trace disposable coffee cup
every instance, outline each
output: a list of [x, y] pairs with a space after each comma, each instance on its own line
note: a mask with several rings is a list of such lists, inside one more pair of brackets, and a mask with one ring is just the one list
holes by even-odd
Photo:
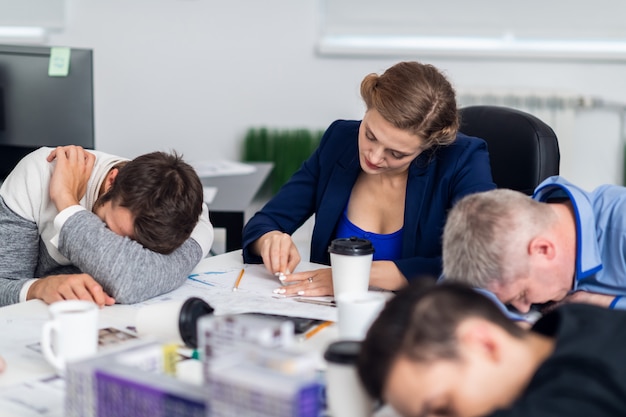
[[328, 249], [330, 256], [334, 296], [337, 297], [344, 293], [356, 293], [360, 292], [364, 293], [368, 291], [369, 285], [370, 273], [374, 250], [372, 243], [366, 239], [351, 237], [349, 238], [341, 238], [333, 240]]
[[367, 393], [357, 373], [356, 363], [361, 347], [361, 343], [357, 341], [337, 341], [329, 345], [325, 352], [326, 368], [325, 374], [326, 386], [326, 400], [329, 413], [332, 417], [370, 417], [372, 413], [374, 403]]
[[43, 324], [41, 346], [42, 352], [47, 361], [56, 368], [60, 374], [64, 374], [67, 363], [83, 359], [96, 354], [98, 345], [98, 307], [94, 302], [78, 300], [65, 300], [52, 303], [48, 308], [51, 319]]
[[137, 312], [135, 327], [138, 334], [143, 337], [152, 337], [162, 341], [183, 344], [191, 348], [197, 348], [197, 323], [199, 318], [205, 315], [212, 314], [214, 310], [210, 305], [200, 298], [192, 297], [183, 301], [169, 301], [152, 304], [143, 307]]
[[342, 340], [353, 340], [360, 341], [364, 340], [368, 330], [373, 322], [384, 308], [387, 298], [382, 292], [370, 292], [362, 293], [344, 293], [335, 298], [338, 311], [338, 320], [339, 338]]

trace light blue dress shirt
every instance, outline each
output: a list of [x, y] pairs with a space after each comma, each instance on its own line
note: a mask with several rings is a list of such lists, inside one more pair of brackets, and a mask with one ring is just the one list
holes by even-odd
[[[620, 296], [626, 295], [626, 187], [614, 185], [603, 185], [590, 192], [585, 191], [559, 176], [554, 176], [544, 180], [536, 189], [532, 199], [545, 202], [553, 198], [567, 197], [572, 202], [576, 223], [577, 245], [575, 277], [573, 291], [579, 290], [596, 293]], [[626, 309], [626, 297], [617, 299], [612, 308]]]
[[[574, 210], [577, 236], [575, 278], [571, 292], [582, 291], [616, 296], [610, 308], [626, 310], [626, 187], [611, 185], [603, 185], [590, 192], [585, 191], [560, 176], [551, 176], [538, 185], [532, 197], [535, 201], [546, 202], [552, 199], [568, 198]], [[520, 314], [510, 310], [492, 293], [485, 289], [476, 289], [481, 293], [494, 301], [509, 318], [534, 323], [540, 316], [533, 310], [527, 314]]]

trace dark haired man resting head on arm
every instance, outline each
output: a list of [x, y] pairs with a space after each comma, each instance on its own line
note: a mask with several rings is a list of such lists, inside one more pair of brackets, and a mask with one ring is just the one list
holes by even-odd
[[142, 155], [131, 161], [96, 151], [86, 151], [80, 147], [69, 146], [57, 148], [41, 148], [26, 156], [9, 175], [0, 188], [0, 238], [5, 245], [0, 254], [0, 306], [36, 298], [49, 303], [64, 299], [81, 299], [92, 300], [101, 306], [117, 303], [136, 303], [172, 290], [180, 286], [197, 263], [207, 255], [213, 240], [213, 229], [208, 218], [208, 209], [203, 203], [202, 186], [196, 172], [177, 155], [158, 152]]
[[388, 403], [405, 417], [444, 416], [473, 417], [479, 416], [596, 417], [626, 415], [626, 363], [623, 352], [626, 341], [626, 313], [583, 304], [564, 305], [545, 315], [528, 331], [508, 319], [496, 304], [478, 292], [459, 284], [442, 284], [428, 287], [413, 285], [399, 292], [387, 305], [370, 329], [363, 344], [358, 366], [359, 374], [369, 394]]

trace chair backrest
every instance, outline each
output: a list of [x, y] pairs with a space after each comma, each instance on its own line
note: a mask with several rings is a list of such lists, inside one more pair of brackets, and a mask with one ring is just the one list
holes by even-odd
[[461, 120], [460, 131], [466, 135], [479, 137], [487, 142], [493, 179], [498, 188], [507, 188], [517, 190], [531, 195], [535, 187], [547, 177], [559, 174], [560, 153], [557, 138], [553, 130], [545, 123], [536, 117], [520, 110], [497, 106], [479, 105], [460, 108]]

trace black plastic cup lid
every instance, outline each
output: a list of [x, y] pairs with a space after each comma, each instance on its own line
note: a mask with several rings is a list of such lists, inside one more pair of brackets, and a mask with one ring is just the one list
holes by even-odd
[[196, 297], [191, 297], [185, 301], [181, 308], [179, 318], [179, 330], [181, 338], [187, 347], [193, 348], [197, 348], [197, 323], [199, 318], [205, 315], [212, 314], [214, 310], [210, 305], [200, 298]]
[[344, 238], [334, 239], [328, 249], [328, 252], [341, 255], [356, 256], [369, 255], [374, 253], [374, 248], [371, 241], [363, 238], [352, 237], [348, 238]]
[[324, 354], [324, 359], [329, 362], [339, 364], [352, 365], [356, 363], [361, 347], [361, 341], [345, 340], [332, 342], [327, 348]]

